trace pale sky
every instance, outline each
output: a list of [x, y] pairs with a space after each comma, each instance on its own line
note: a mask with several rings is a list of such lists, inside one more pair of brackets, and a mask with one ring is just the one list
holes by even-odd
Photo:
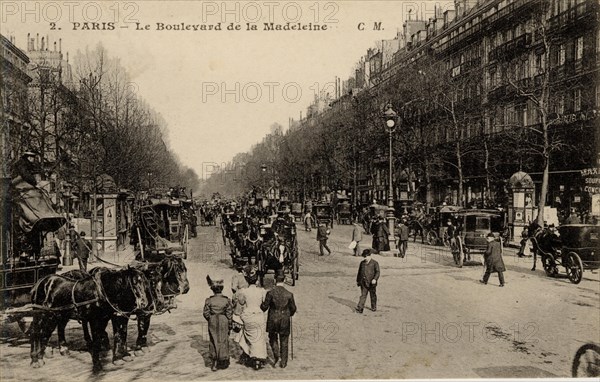
[[[17, 46], [25, 51], [27, 33], [49, 35], [51, 43], [61, 37], [63, 54], [68, 51], [72, 60], [78, 50], [92, 49], [101, 41], [111, 57], [119, 57], [123, 66], [128, 70], [140, 94], [168, 123], [170, 145], [184, 163], [203, 177], [203, 163], [225, 163], [237, 153], [246, 151], [268, 133], [271, 125], [276, 122], [287, 128], [289, 117], [299, 119], [300, 111], [304, 115], [317, 90], [325, 87], [338, 76], [345, 80], [352, 74], [356, 63], [378, 40], [393, 38], [412, 8], [427, 18], [433, 15], [434, 6], [451, 7], [452, 1], [240, 1], [135, 1], [29, 2], [0, 0], [0, 31], [5, 36], [15, 36]], [[263, 31], [263, 25], [271, 14], [274, 23], [283, 24], [296, 18], [297, 11], [301, 11], [300, 22], [327, 25], [327, 31]], [[180, 23], [214, 25], [221, 21], [222, 31], [156, 31], [157, 23], [173, 25]], [[115, 30], [82, 30], [85, 21], [115, 22]], [[259, 11], [263, 18], [257, 23], [258, 31], [246, 31], [246, 21], [255, 20]], [[242, 30], [227, 31], [226, 26], [232, 22], [240, 25]], [[150, 24], [150, 30], [137, 31], [135, 21], [143, 25]], [[381, 22], [382, 30], [373, 30], [373, 22]], [[366, 23], [363, 32], [358, 27], [360, 22]], [[74, 30], [74, 22], [79, 23], [78, 30]], [[226, 15], [226, 9], [234, 11]]]

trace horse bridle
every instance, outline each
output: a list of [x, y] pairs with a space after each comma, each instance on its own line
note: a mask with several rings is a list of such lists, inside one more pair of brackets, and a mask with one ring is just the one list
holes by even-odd
[[97, 285], [99, 285], [101, 294], [103, 298], [111, 308], [115, 311], [117, 315], [129, 318], [133, 314], [137, 311], [143, 310], [139, 303], [141, 296], [138, 296], [136, 292], [137, 288], [134, 287], [131, 280], [131, 277], [127, 277], [127, 282], [131, 288], [134, 294], [136, 302], [136, 308], [129, 312], [124, 311], [115, 306], [110, 301], [105, 291], [101, 278], [101, 272], [99, 272], [96, 277], [100, 279]]

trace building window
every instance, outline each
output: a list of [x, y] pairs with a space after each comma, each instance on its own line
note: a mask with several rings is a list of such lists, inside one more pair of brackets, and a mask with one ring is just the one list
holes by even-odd
[[559, 50], [558, 65], [561, 66], [565, 64], [566, 56], [566, 48], [565, 44], [561, 44]]
[[581, 60], [583, 56], [584, 41], [583, 36], [581, 36], [577, 38], [575, 44], [575, 60]]
[[574, 111], [580, 111], [581, 109], [581, 89], [576, 89], [573, 94], [574, 107]]

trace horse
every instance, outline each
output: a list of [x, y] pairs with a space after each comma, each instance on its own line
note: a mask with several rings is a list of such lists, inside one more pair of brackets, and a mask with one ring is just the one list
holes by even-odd
[[424, 244], [425, 230], [423, 224], [420, 220], [413, 218], [407, 222], [407, 224], [409, 231], [409, 236], [413, 236], [413, 242], [415, 242], [418, 234], [421, 238], [422, 244]]
[[[533, 245], [533, 266], [531, 271], [536, 271], [537, 256], [539, 251], [543, 266], [551, 254], [553, 260], [556, 260], [560, 255], [562, 245], [560, 237], [552, 230], [546, 226], [546, 228], [538, 229], [534, 231], [533, 235], [531, 235], [530, 239]], [[551, 275], [555, 275], [559, 271], [554, 264], [549, 264], [547, 272]]]
[[50, 336], [59, 323], [64, 323], [74, 315], [81, 320], [84, 328], [84, 337], [87, 324], [89, 324], [91, 335], [91, 352], [94, 372], [99, 372], [102, 368], [100, 357], [102, 342], [106, 339], [105, 329], [109, 320], [112, 320], [114, 333], [113, 362], [120, 358], [125, 348], [123, 340], [126, 335], [126, 328], [123, 329], [115, 318], [119, 316], [128, 316], [146, 308], [149, 303], [148, 294], [150, 290], [150, 283], [142, 271], [131, 267], [120, 269], [95, 268], [90, 271], [90, 275], [78, 275], [84, 277], [78, 280], [59, 275], [49, 275], [38, 281], [31, 291], [31, 300], [35, 311], [31, 329], [31, 365], [35, 368], [40, 367], [43, 362], [44, 351]]
[[[138, 334], [134, 351], [144, 353], [143, 347], [147, 347], [147, 335], [152, 314], [161, 314], [174, 307], [174, 299], [177, 295], [189, 293], [189, 282], [187, 278], [187, 269], [182, 258], [174, 255], [168, 256], [164, 254], [164, 258], [158, 262], [149, 263], [151, 269], [154, 267], [156, 273], [160, 274], [161, 284], [161, 294], [165, 300], [161, 308], [155, 305], [155, 310], [151, 311], [142, 311], [137, 314], [137, 322]], [[150, 258], [151, 261], [155, 260]]]
[[246, 258], [247, 264], [252, 264], [252, 258], [257, 259], [260, 250], [262, 245], [262, 241], [260, 235], [260, 225], [257, 218], [247, 217], [244, 220], [244, 226], [245, 224], [242, 246], [242, 255]]

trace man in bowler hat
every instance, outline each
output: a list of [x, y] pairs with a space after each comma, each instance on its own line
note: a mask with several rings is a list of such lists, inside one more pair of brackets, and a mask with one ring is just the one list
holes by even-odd
[[371, 249], [365, 249], [362, 253], [363, 259], [360, 263], [356, 280], [357, 284], [361, 289], [361, 295], [355, 311], [362, 314], [368, 293], [370, 295], [371, 305], [371, 310], [376, 312], [377, 304], [377, 300], [376, 289], [379, 277], [380, 277], [380, 270], [378, 262], [371, 258]]
[[283, 270], [277, 270], [275, 279], [277, 285], [267, 292], [265, 299], [260, 306], [262, 311], [268, 311], [267, 324], [267, 330], [269, 338], [269, 343], [272, 349], [274, 357], [274, 367], [281, 357], [280, 368], [286, 368], [288, 360], [288, 343], [291, 330], [291, 317], [296, 313], [296, 307], [293, 294], [284, 288], [283, 284], [285, 277]]

